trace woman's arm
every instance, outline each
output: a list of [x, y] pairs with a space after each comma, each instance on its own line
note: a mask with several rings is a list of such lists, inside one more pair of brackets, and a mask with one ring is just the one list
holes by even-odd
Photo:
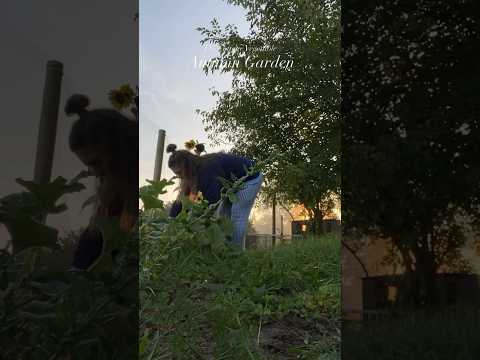
[[95, 262], [102, 253], [103, 245], [103, 240], [102, 235], [100, 231], [89, 228], [87, 228], [81, 235], [78, 241], [77, 246], [74, 253], [73, 263], [72, 265], [75, 269], [86, 270]]
[[170, 210], [169, 216], [174, 218], [178, 216], [182, 209], [182, 205], [181, 201], [177, 199], [173, 204]]
[[215, 203], [219, 201], [221, 197], [221, 194], [222, 186], [218, 178], [219, 177], [213, 177], [213, 176], [208, 179], [206, 188], [205, 189], [203, 193], [202, 191], [203, 198], [205, 199], [211, 204]]
[[185, 183], [181, 183], [180, 186], [179, 193], [177, 197], [170, 210], [169, 216], [172, 217], [177, 217], [180, 212], [181, 212], [182, 208], [182, 204], [181, 200], [183, 196], [189, 196], [191, 193], [191, 189], [189, 185]]

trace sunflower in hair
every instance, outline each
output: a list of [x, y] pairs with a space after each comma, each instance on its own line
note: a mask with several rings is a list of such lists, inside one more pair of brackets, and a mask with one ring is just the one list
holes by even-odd
[[134, 91], [129, 84], [125, 84], [118, 89], [111, 90], [109, 93], [109, 99], [111, 103], [117, 110], [121, 110], [131, 105], [135, 100], [135, 95], [136, 95]]
[[188, 150], [193, 150], [197, 144], [197, 143], [194, 139], [190, 140], [184, 143], [185, 148]]

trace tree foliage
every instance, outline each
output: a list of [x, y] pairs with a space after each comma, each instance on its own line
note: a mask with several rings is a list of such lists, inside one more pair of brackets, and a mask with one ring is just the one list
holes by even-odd
[[[459, 250], [467, 243], [465, 228], [480, 224], [480, 170], [478, 166], [480, 125], [479, 120], [480, 69], [477, 54], [480, 49], [479, 22], [469, 15], [479, 12], [478, 5], [470, 1], [457, 1], [439, 6], [436, 1], [423, 0], [406, 4], [397, 0], [386, 5], [378, 1], [362, 2], [362, 11], [354, 12], [345, 8], [344, 19], [342, 92], [343, 96], [342, 110], [344, 114], [343, 135], [343, 206], [342, 216], [348, 233], [358, 232], [391, 239], [408, 273], [414, 272], [419, 276], [416, 288], [418, 301], [422, 302], [420, 291], [429, 292], [427, 278], [446, 265], [451, 270], [468, 270]], [[461, 224], [460, 219], [466, 220], [468, 224]]]
[[243, 6], [247, 11], [246, 17], [250, 24], [250, 32], [243, 36], [233, 24], [222, 28], [215, 18], [211, 23], [211, 27], [198, 29], [204, 37], [202, 43], [217, 46], [220, 54], [204, 66], [205, 73], [228, 72], [233, 75], [232, 89], [221, 93], [213, 88], [212, 94], [217, 97], [216, 107], [211, 111], [202, 111], [201, 115], [213, 141], [225, 140], [233, 144], [236, 152], [261, 160], [273, 154], [282, 154], [264, 170], [267, 187], [266, 195], [274, 195], [281, 202], [301, 203], [321, 218], [330, 193], [339, 191], [340, 141], [339, 111], [340, 99], [340, 40], [339, 1], [267, 1], [242, 1], [230, 0], [231, 4]]

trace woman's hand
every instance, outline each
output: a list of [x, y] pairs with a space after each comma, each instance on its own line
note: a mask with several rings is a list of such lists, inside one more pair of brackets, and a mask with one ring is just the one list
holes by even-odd
[[197, 194], [192, 193], [189, 195], [189, 199], [193, 202], [198, 202], [203, 200], [203, 195], [201, 191], [200, 191], [196, 193]]

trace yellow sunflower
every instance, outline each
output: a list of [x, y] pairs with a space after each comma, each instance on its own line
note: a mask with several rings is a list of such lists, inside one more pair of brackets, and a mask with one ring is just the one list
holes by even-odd
[[195, 194], [193, 193], [189, 195], [189, 199], [194, 202], [199, 202], [203, 200], [204, 200], [203, 195], [201, 191], [199, 191]]
[[194, 149], [197, 143], [194, 139], [190, 140], [184, 143], [184, 145], [187, 150], [191, 150]]
[[117, 110], [121, 110], [131, 105], [134, 101], [135, 93], [129, 84], [125, 84], [118, 89], [111, 90], [109, 93], [109, 99], [111, 103]]

